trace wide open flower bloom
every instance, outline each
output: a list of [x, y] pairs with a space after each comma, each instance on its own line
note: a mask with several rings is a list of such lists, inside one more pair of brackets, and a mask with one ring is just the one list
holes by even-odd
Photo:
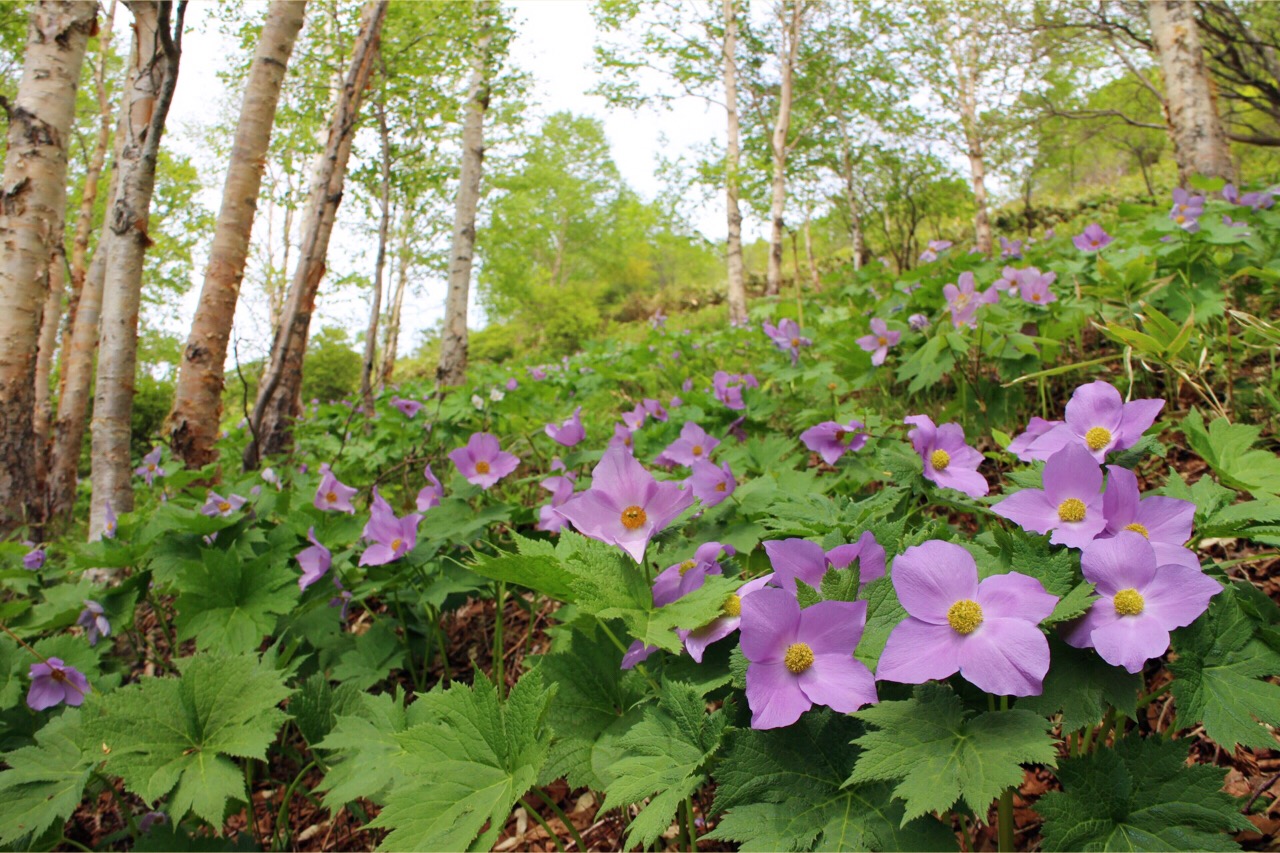
[[696, 461], [709, 459], [711, 451], [720, 444], [720, 440], [708, 434], [696, 422], [685, 422], [678, 439], [671, 444], [662, 452], [661, 457], [664, 464], [677, 464], [691, 467]]
[[593, 471], [593, 480], [590, 488], [555, 510], [566, 518], [582, 534], [619, 547], [640, 563], [649, 540], [692, 504], [695, 495], [674, 482], [658, 482], [623, 448], [614, 446], [608, 449]]
[[1173, 206], [1168, 217], [1175, 223], [1190, 234], [1199, 230], [1199, 218], [1204, 214], [1205, 197], [1200, 195], [1193, 195], [1179, 187], [1173, 189]]
[[1159, 565], [1152, 544], [1136, 532], [1123, 531], [1112, 538], [1095, 541], [1082, 554], [1083, 577], [1094, 584], [1099, 597], [1084, 616], [1070, 624], [1063, 635], [1067, 643], [1079, 648], [1094, 647], [1103, 659], [1132, 673], [1141, 671], [1146, 661], [1161, 655], [1169, 648], [1171, 630], [1189, 625], [1207, 609], [1210, 599], [1223, 587], [1197, 569], [1178, 564]]
[[897, 345], [901, 338], [901, 332], [889, 330], [883, 318], [876, 317], [870, 321], [871, 333], [857, 339], [857, 345], [865, 351], [873, 353], [872, 358], [872, 364], [876, 366], [882, 365], [886, 359], [889, 348]]
[[759, 384], [753, 374], [730, 374], [720, 369], [713, 376], [713, 387], [716, 398], [729, 408], [735, 410], [745, 410], [745, 403], [743, 399], [743, 390], [747, 387], [758, 388]]
[[544, 428], [546, 434], [555, 441], [565, 447], [573, 447], [582, 441], [585, 437], [585, 431], [580, 418], [582, 407], [578, 406], [569, 418], [559, 423], [547, 423]]
[[1073, 243], [1078, 250], [1088, 252], [1098, 251], [1113, 242], [1113, 238], [1097, 223], [1092, 223], [1084, 228], [1082, 233], [1073, 237]]
[[746, 691], [754, 729], [768, 729], [791, 725], [814, 704], [825, 705], [840, 713], [851, 713], [877, 701], [874, 680], [869, 670], [852, 656], [865, 628], [867, 602], [822, 601], [802, 610], [793, 595], [783, 590], [762, 588], [741, 599], [740, 646], [749, 663], [746, 675]]
[[90, 600], [82, 600], [86, 608], [78, 615], [77, 624], [84, 629], [90, 645], [95, 646], [100, 637], [110, 636], [111, 627], [101, 604]]
[[976, 313], [980, 306], [998, 301], [998, 293], [993, 289], [987, 292], [977, 292], [973, 273], [966, 271], [960, 275], [956, 284], [946, 284], [943, 289], [951, 316], [953, 327], [958, 328], [965, 325], [977, 327]]
[[921, 456], [924, 467], [923, 476], [940, 487], [954, 489], [974, 498], [988, 494], [989, 486], [986, 479], [976, 470], [983, 460], [983, 454], [966, 444], [963, 429], [959, 424], [949, 423], [936, 426], [930, 417], [924, 415], [906, 416], [904, 422], [915, 427], [907, 433], [914, 449]]
[[147, 486], [152, 486], [155, 478], [164, 476], [164, 472], [160, 465], [161, 460], [162, 448], [158, 445], [145, 455], [142, 459], [142, 465], [135, 469], [134, 473], [143, 477]]
[[48, 657], [47, 661], [31, 664], [29, 672], [31, 683], [26, 699], [28, 706], [37, 711], [53, 707], [65, 701], [68, 706], [81, 706], [90, 687], [85, 676], [74, 667], [66, 664], [58, 657]]
[[1195, 553], [1185, 546], [1192, 534], [1195, 504], [1187, 501], [1161, 496], [1141, 497], [1137, 479], [1133, 471], [1111, 464], [1103, 502], [1106, 527], [1100, 538], [1110, 538], [1124, 531], [1137, 532], [1150, 542], [1159, 565], [1181, 565], [1194, 570], [1200, 570], [1199, 560]]
[[863, 448], [868, 440], [865, 424], [853, 418], [846, 426], [833, 421], [820, 423], [801, 433], [800, 439], [810, 451], [818, 454], [828, 465], [833, 465], [847, 452], [855, 452]]
[[[667, 410], [663, 406], [658, 400], [651, 398], [644, 398], [641, 404], [647, 413], [657, 421], [662, 422], [667, 422], [669, 418]], [[678, 407], [679, 403], [677, 398], [672, 398], [672, 408]]]
[[363, 536], [373, 542], [363, 553], [359, 562], [361, 566], [386, 564], [402, 557], [416, 545], [417, 529], [423, 515], [411, 514], [400, 518], [396, 517], [393, 510], [375, 491], [375, 499], [370, 518], [363, 531]]
[[341, 511], [350, 514], [355, 514], [355, 508], [350, 500], [359, 492], [357, 488], [348, 486], [339, 482], [327, 463], [321, 465], [321, 479], [313, 503], [316, 508], [325, 511]]
[[783, 318], [776, 327], [766, 320], [763, 325], [763, 330], [779, 349], [790, 354], [793, 365], [798, 363], [799, 347], [812, 345], [812, 340], [801, 335], [801, 331], [797, 322], [790, 318]]
[[1010, 240], [1004, 236], [1000, 236], [999, 240], [1001, 248], [1000, 258], [1005, 259], [1020, 259], [1022, 256], [1023, 244], [1023, 240]]
[[23, 543], [31, 549], [23, 555], [23, 565], [25, 569], [32, 571], [36, 571], [44, 566], [46, 559], [46, 552], [44, 548], [31, 541]]
[[206, 502], [201, 509], [202, 514], [211, 517], [228, 517], [238, 510], [246, 503], [246, 499], [232, 493], [225, 498], [210, 490]]
[[501, 450], [498, 439], [490, 433], [473, 433], [465, 447], [456, 449], [449, 454], [458, 471], [470, 482], [484, 489], [488, 489], [501, 479], [515, 470], [520, 460], [515, 455]]
[[899, 600], [909, 616], [892, 629], [877, 666], [877, 678], [912, 684], [949, 677], [957, 672], [975, 686], [991, 694], [1020, 696], [1039, 695], [1050, 663], [1049, 646], [1038, 624], [1051, 614], [1059, 598], [1046, 592], [1039, 580], [1019, 573], [997, 574], [979, 582], [976, 563], [969, 551], [954, 543], [932, 540], [910, 548], [894, 560], [891, 578]]
[[416, 497], [416, 508], [423, 513], [438, 505], [443, 497], [444, 492], [442, 484], [434, 474], [429, 463], [424, 469], [424, 476], [429, 483], [419, 491]]
[[705, 459], [699, 459], [692, 464], [693, 474], [689, 478], [689, 488], [693, 490], [693, 496], [701, 501], [703, 506], [708, 507], [717, 506], [725, 501], [738, 486], [738, 481], [734, 477], [728, 462], [720, 465]]
[[701, 663], [706, 650], [712, 644], [727, 637], [739, 628], [741, 621], [741, 606], [744, 599], [751, 594], [762, 589], [774, 578], [770, 574], [748, 582], [738, 589], [736, 593], [730, 594], [722, 606], [721, 615], [703, 627], [684, 633], [684, 642], [685, 648], [695, 662]]
[[331, 565], [332, 557], [331, 552], [316, 539], [314, 525], [308, 531], [307, 538], [312, 544], [297, 554], [296, 558], [304, 573], [299, 577], [299, 586], [301, 590], [305, 590], [327, 573]]
[[1018, 271], [1018, 294], [1025, 303], [1036, 305], [1046, 305], [1058, 299], [1049, 286], [1056, 280], [1056, 273], [1052, 272], [1043, 273], [1037, 268], [1031, 267]]
[[555, 510], [569, 500], [573, 495], [575, 486], [571, 475], [547, 477], [539, 483], [542, 488], [552, 492], [551, 502], [547, 505], [542, 506], [539, 511], [539, 520], [535, 525], [535, 529], [546, 532], [558, 532], [567, 521]]
[[855, 543], [838, 546], [828, 551], [812, 541], [796, 538], [766, 541], [763, 545], [773, 567], [775, 584], [796, 594], [798, 580], [815, 589], [819, 588], [828, 570], [844, 570], [858, 560], [860, 588], [885, 575], [886, 553], [868, 530]]
[[1054, 454], [1045, 465], [1043, 473], [1043, 489], [1022, 489], [991, 507], [993, 512], [1018, 524], [1027, 530], [1042, 534], [1052, 531], [1051, 543], [1082, 549], [1095, 539], [1106, 526], [1102, 493], [1102, 470], [1090, 453], [1079, 445], [1071, 444]]
[[392, 398], [390, 402], [392, 406], [399, 410], [406, 418], [413, 419], [420, 412], [423, 407], [422, 403], [414, 400], [402, 398], [397, 396]]
[[1076, 388], [1066, 406], [1064, 422], [1053, 422], [1055, 429], [1048, 430], [1025, 446], [1017, 455], [1023, 461], [1046, 460], [1069, 443], [1084, 446], [1100, 464], [1110, 452], [1128, 449], [1138, 443], [1144, 433], [1154, 422], [1165, 402], [1160, 399], [1140, 399], [1125, 403], [1117, 389], [1109, 383], [1099, 380]]

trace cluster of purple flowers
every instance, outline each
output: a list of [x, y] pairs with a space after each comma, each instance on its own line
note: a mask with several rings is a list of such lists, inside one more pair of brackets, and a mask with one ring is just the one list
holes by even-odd
[[1002, 277], [994, 283], [994, 288], [1000, 292], [1006, 292], [1013, 297], [1020, 297], [1025, 303], [1033, 305], [1046, 305], [1058, 299], [1049, 286], [1056, 280], [1056, 272], [1041, 272], [1036, 266], [1019, 269], [1007, 266], [1002, 273]]
[[953, 327], [958, 328], [965, 326], [976, 327], [977, 323], [976, 315], [979, 306], [997, 302], [999, 297], [994, 288], [984, 292], [977, 291], [973, 272], [966, 271], [960, 274], [957, 283], [945, 285], [943, 289], [951, 316]]
[[745, 409], [743, 394], [745, 388], [759, 388], [759, 382], [752, 373], [732, 374], [719, 369], [713, 376], [713, 387], [716, 398], [730, 409], [740, 411]]

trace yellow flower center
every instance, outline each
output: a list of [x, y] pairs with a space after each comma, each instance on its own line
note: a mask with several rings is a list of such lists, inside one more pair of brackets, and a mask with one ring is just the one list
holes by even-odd
[[1061, 503], [1058, 508], [1058, 516], [1062, 522], [1074, 523], [1083, 521], [1086, 516], [1086, 506], [1080, 499], [1074, 498], [1068, 498]]
[[1112, 439], [1112, 433], [1107, 429], [1103, 427], [1093, 427], [1086, 432], [1085, 441], [1090, 450], [1095, 451], [1101, 450], [1111, 443]]
[[720, 482], [715, 485], [714, 490], [718, 492], [725, 492], [727, 489], [727, 484], [724, 482]]
[[980, 605], [975, 601], [968, 599], [963, 599], [954, 603], [948, 610], [947, 618], [950, 625], [955, 631], [963, 635], [970, 634], [980, 626], [983, 620], [983, 613]]
[[490, 464], [487, 461], [482, 460], [475, 462], [475, 469], [477, 474], [486, 474], [490, 472], [491, 468]]
[[399, 551], [404, 544], [402, 539], [397, 538], [392, 541], [391, 545], [392, 551]]
[[1186, 217], [1180, 213], [1175, 217], [1175, 222], [1180, 224], [1185, 223]]
[[694, 445], [692, 448], [692, 455], [696, 457], [702, 455], [705, 449], [700, 445]]
[[792, 644], [788, 647], [784, 657], [784, 664], [791, 673], [798, 675], [807, 670], [814, 663], [814, 655], [810, 646], [806, 643], [798, 642]]
[[1114, 598], [1114, 607], [1117, 614], [1121, 616], [1135, 616], [1141, 614], [1145, 608], [1145, 602], [1143, 597], [1135, 588], [1127, 588], [1117, 592]]
[[690, 559], [679, 564], [679, 574], [682, 576], [694, 568], [696, 564], [694, 560]]
[[221, 501], [217, 506], [219, 512], [225, 513], [231, 511], [231, 504], [226, 501]]
[[950, 465], [951, 458], [948, 452], [944, 450], [939, 449], [932, 452], [930, 458], [930, 462], [933, 468], [938, 471], [944, 470]]
[[726, 616], [733, 617], [738, 617], [741, 613], [741, 599], [739, 595], [735, 594], [730, 594], [725, 600], [722, 606], [722, 611]]
[[1125, 526], [1123, 529], [1141, 534], [1145, 538], [1149, 538], [1149, 531], [1144, 525], [1135, 522]]
[[796, 348], [800, 347], [800, 340], [797, 338], [792, 338], [790, 342], [791, 347]]
[[620, 517], [621, 522], [626, 529], [631, 530], [636, 530], [645, 524], [647, 520], [647, 516], [645, 510], [638, 506], [632, 505], [623, 510]]
[[1032, 294], [1032, 301], [1037, 302], [1041, 301], [1042, 296], [1038, 293]]
[[325, 498], [326, 502], [331, 503], [336, 503], [338, 499], [336, 492], [330, 491], [325, 494]]
[[148, 463], [148, 471], [152, 472], [156, 471], [156, 465], [152, 463]]
[[888, 342], [887, 338], [883, 336], [878, 336], [877, 341], [879, 346], [887, 346]]

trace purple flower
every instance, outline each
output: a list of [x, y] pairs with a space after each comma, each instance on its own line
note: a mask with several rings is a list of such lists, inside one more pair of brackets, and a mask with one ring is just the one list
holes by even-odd
[[918, 257], [918, 262], [923, 264], [926, 263], [930, 263], [936, 261], [938, 257], [937, 253], [930, 249], [925, 249]]
[[102, 538], [114, 539], [116, 536], [118, 525], [117, 517], [110, 502], [106, 500], [104, 509]]
[[914, 449], [921, 457], [924, 465], [923, 476], [940, 487], [954, 489], [974, 498], [988, 494], [989, 486], [986, 479], [976, 470], [983, 460], [983, 454], [966, 444], [963, 429], [959, 424], [949, 423], [936, 426], [927, 415], [906, 416], [904, 422], [915, 427], [907, 433]]
[[306, 537], [312, 544], [297, 554], [296, 559], [304, 571], [298, 581], [300, 589], [305, 591], [309, 586], [319, 580], [330, 569], [332, 558], [331, 552], [316, 539], [314, 526], [311, 526]]
[[[667, 422], [669, 417], [667, 411], [658, 400], [650, 398], [644, 398], [641, 404], [647, 413], [657, 421], [662, 422]], [[676, 402], [679, 398], [673, 398], [673, 407], [677, 407], [680, 403]]]
[[558, 443], [566, 447], [573, 447], [582, 441], [585, 437], [585, 431], [580, 418], [582, 407], [578, 406], [571, 417], [559, 423], [547, 423], [544, 428], [547, 435]]
[[419, 491], [416, 497], [416, 507], [420, 513], [424, 513], [439, 504], [444, 494], [443, 486], [433, 472], [431, 466], [427, 464], [424, 471], [424, 475], [429, 484]]
[[1148, 540], [1153, 548], [1159, 565], [1180, 565], [1199, 571], [1200, 564], [1196, 554], [1184, 545], [1192, 536], [1195, 503], [1162, 496], [1141, 497], [1136, 475], [1131, 470], [1111, 464], [1103, 502], [1106, 526], [1100, 538], [1114, 537], [1125, 531], [1136, 532]]
[[859, 578], [860, 588], [885, 574], [885, 552], [869, 531], [863, 533], [857, 543], [842, 545], [825, 552], [820, 545], [808, 540], [796, 538], [763, 542], [764, 548], [774, 570], [774, 584], [795, 594], [798, 590], [797, 579], [815, 589], [819, 589], [827, 571], [847, 569], [856, 559], [859, 563]]
[[152, 486], [155, 478], [164, 476], [164, 472], [160, 465], [162, 450], [161, 446], [156, 446], [142, 458], [142, 465], [135, 469], [134, 473], [143, 477], [147, 486]]
[[1160, 656], [1168, 649], [1171, 629], [1188, 626], [1207, 609], [1211, 598], [1221, 590], [1220, 584], [1196, 569], [1181, 565], [1159, 565], [1152, 544], [1136, 532], [1122, 531], [1113, 538], [1095, 541], [1082, 554], [1083, 577], [1094, 584], [1099, 597], [1084, 616], [1067, 627], [1063, 639], [1077, 648], [1094, 647], [1105, 661], [1134, 673], [1140, 672], [1147, 660]]
[[514, 391], [518, 389], [519, 383], [517, 379], [512, 377], [507, 380], [505, 387], [509, 391]]
[[637, 563], [642, 562], [647, 544], [654, 534], [665, 527], [693, 503], [694, 497], [691, 491], [682, 490], [676, 482], [658, 482], [623, 448], [613, 446], [608, 449], [593, 471], [593, 482], [589, 489], [573, 498], [556, 510], [582, 534], [619, 547], [634, 558]]
[[953, 245], [952, 241], [946, 240], [930, 240], [927, 245], [928, 249], [936, 253], [940, 253], [951, 247]]
[[82, 600], [86, 608], [78, 615], [77, 624], [84, 629], [90, 645], [95, 646], [100, 637], [110, 636], [111, 627], [104, 613], [104, 608], [99, 603], [89, 600]]
[[1020, 296], [1025, 303], [1041, 305], [1056, 301], [1056, 297], [1049, 287], [1056, 279], [1056, 273], [1052, 272], [1043, 273], [1036, 267], [1017, 269], [1006, 267], [1002, 278], [993, 285], [998, 290], [1007, 290], [1012, 296]]
[[722, 552], [727, 556], [733, 556], [737, 551], [731, 546], [716, 542], [709, 542], [697, 547], [694, 557], [668, 567], [658, 574], [653, 580], [653, 602], [656, 607], [663, 607], [702, 587], [708, 575], [723, 575], [723, 569], [718, 561]]
[[999, 240], [1001, 247], [1001, 259], [1018, 259], [1022, 257], [1023, 240], [1014, 240], [1012, 241], [1000, 235]]
[[1238, 190], [1233, 183], [1228, 183], [1222, 188], [1221, 193], [1224, 199], [1230, 203], [1238, 205], [1240, 202], [1240, 195]]
[[23, 557], [23, 565], [25, 569], [32, 571], [36, 571], [44, 566], [46, 559], [46, 552], [44, 548], [31, 541], [27, 541], [23, 543], [31, 549]]
[[516, 469], [520, 460], [515, 455], [501, 450], [498, 439], [490, 433], [473, 433], [465, 447], [454, 450], [449, 455], [459, 472], [470, 482], [486, 490]]
[[414, 400], [406, 399], [396, 396], [391, 399], [391, 405], [396, 408], [407, 418], [414, 419], [423, 407], [422, 403]]
[[657, 330], [665, 327], [668, 316], [659, 308], [654, 311], [650, 318], [650, 324], [652, 329]]
[[1043, 489], [1022, 489], [991, 507], [993, 512], [1020, 525], [1027, 530], [1042, 534], [1054, 531], [1050, 542], [1083, 549], [1102, 532], [1106, 524], [1102, 495], [1102, 471], [1096, 460], [1085, 448], [1072, 443], [1056, 453], [1046, 462], [1043, 474]]
[[908, 321], [909, 328], [918, 332], [923, 331], [931, 325], [928, 318], [925, 314], [919, 313], [914, 313], [909, 316]]
[[689, 480], [694, 496], [702, 501], [704, 506], [709, 508], [718, 505], [730, 496], [736, 488], [736, 481], [727, 462], [720, 465], [704, 459], [696, 459], [692, 465], [692, 475]]
[[262, 470], [260, 475], [264, 481], [273, 486], [279, 491], [283, 487], [279, 476], [270, 466]]
[[1205, 196], [1192, 195], [1180, 187], [1173, 190], [1173, 197], [1174, 203], [1169, 215], [1172, 221], [1187, 232], [1193, 233], [1199, 230], [1199, 219], [1204, 213]]
[[330, 469], [329, 465], [325, 463], [320, 468], [322, 476], [312, 504], [318, 509], [325, 511], [334, 510], [354, 514], [355, 509], [350, 499], [357, 494], [358, 489], [347, 486], [339, 481]]
[[50, 657], [46, 661], [32, 664], [29, 671], [31, 683], [26, 700], [31, 709], [38, 711], [53, 707], [65, 701], [68, 706], [80, 706], [90, 689], [87, 678], [74, 667], [66, 664], [58, 657]]
[[877, 317], [870, 321], [871, 334], [866, 335], [857, 339], [857, 344], [865, 351], [873, 353], [872, 362], [874, 366], [881, 366], [886, 359], [889, 348], [897, 345], [901, 337], [901, 332], [889, 330], [884, 320]]
[[643, 404], [637, 404], [632, 411], [622, 414], [622, 420], [627, 429], [633, 432], [639, 430], [643, 425], [647, 417], [648, 413]]
[[1048, 642], [1037, 625], [1052, 612], [1059, 598], [1045, 592], [1039, 580], [1014, 572], [991, 576], [980, 582], [973, 555], [957, 544], [933, 540], [909, 548], [895, 560], [891, 577], [895, 591], [908, 617], [892, 629], [877, 666], [877, 678], [912, 684], [949, 677], [957, 672], [975, 686], [991, 694], [1019, 696], [1039, 695], [1050, 661]]
[[539, 520], [535, 525], [535, 529], [547, 532], [558, 532], [566, 522], [563, 516], [555, 511], [572, 497], [574, 492], [574, 481], [571, 475], [547, 477], [541, 481], [540, 486], [553, 493], [550, 504], [541, 507], [539, 513]]
[[759, 384], [753, 374], [731, 374], [719, 369], [713, 376], [713, 387], [716, 398], [729, 408], [735, 410], [745, 410], [745, 403], [743, 399], [743, 389], [747, 387], [758, 388]]
[[530, 376], [533, 380], [538, 381], [546, 379], [547, 373], [543, 367], [533, 367], [527, 369]]
[[157, 811], [149, 811], [142, 815], [138, 822], [138, 829], [143, 834], [148, 834], [153, 826], [157, 825], [164, 825], [168, 823], [168, 817], [163, 812]]
[[815, 704], [825, 705], [840, 713], [850, 713], [877, 701], [874, 680], [869, 670], [852, 655], [861, 638], [866, 620], [867, 602], [822, 601], [802, 610], [793, 595], [783, 590], [765, 588], [756, 591], [741, 600], [740, 647], [749, 663], [746, 675], [746, 691], [754, 729], [771, 729], [790, 725]]
[[1241, 195], [1238, 203], [1242, 206], [1248, 207], [1254, 210], [1263, 209], [1270, 209], [1274, 204], [1275, 200], [1271, 191], [1261, 191], [1259, 192], [1251, 192]]
[[957, 284], [946, 284], [943, 289], [951, 316], [953, 327], [958, 328], [964, 325], [976, 327], [976, 312], [980, 305], [993, 303], [998, 300], [998, 294], [994, 289], [984, 293], [977, 292], [973, 273], [966, 271], [959, 276]]
[[1061, 424], [1061, 422], [1046, 420], [1037, 416], [1033, 416], [1025, 432], [1014, 438], [1006, 449], [1022, 461], [1032, 461], [1029, 457], [1024, 455], [1036, 440]]
[[739, 628], [741, 621], [741, 603], [747, 596], [763, 588], [774, 578], [771, 574], [748, 582], [738, 589], [736, 593], [729, 595], [722, 606], [721, 615], [703, 627], [685, 633], [684, 640], [685, 648], [695, 662], [701, 663], [706, 650], [711, 644], [727, 637]]
[[225, 498], [210, 490], [207, 499], [201, 510], [202, 514], [211, 517], [228, 517], [238, 510], [246, 503], [246, 499], [232, 493]]
[[802, 336], [800, 328], [796, 321], [790, 318], [783, 318], [776, 327], [766, 320], [763, 325], [763, 330], [779, 349], [790, 354], [793, 365], [798, 363], [800, 346], [812, 346], [812, 340]]
[[[1228, 214], [1223, 214], [1222, 219], [1223, 225], [1233, 228], [1248, 228], [1248, 222], [1233, 220]], [[1246, 234], [1242, 236], [1248, 236], [1247, 232]]]
[[846, 452], [862, 450], [868, 440], [865, 424], [853, 418], [846, 426], [833, 421], [821, 423], [801, 433], [800, 439], [810, 451], [816, 453], [829, 465], [834, 465]]
[[624, 654], [620, 668], [624, 670], [630, 670], [640, 663], [644, 661], [653, 654], [660, 650], [658, 646], [650, 645], [646, 645], [637, 639], [632, 643]]
[[1078, 444], [1086, 447], [1098, 462], [1104, 461], [1108, 452], [1126, 449], [1135, 445], [1155, 420], [1165, 403], [1159, 399], [1141, 399], [1124, 403], [1118, 390], [1109, 383], [1100, 380], [1077, 387], [1066, 407], [1066, 420], [1034, 440], [1017, 455], [1023, 461], [1044, 460], [1068, 444]]
[[422, 518], [421, 514], [411, 514], [399, 519], [376, 491], [370, 518], [363, 531], [363, 537], [374, 542], [365, 549], [359, 562], [361, 566], [386, 564], [402, 557], [416, 545], [417, 529]]
[[692, 377], [688, 377], [682, 382], [681, 389], [684, 393], [688, 393], [692, 391], [694, 383]]
[[619, 423], [615, 425], [615, 432], [608, 444], [609, 448], [616, 447], [622, 447], [629, 453], [634, 453], [634, 443], [632, 431], [623, 423]]
[[1084, 231], [1073, 238], [1073, 243], [1078, 250], [1086, 252], [1096, 252], [1113, 242], [1113, 238], [1097, 223], [1092, 223], [1085, 227]]
[[687, 466], [691, 466], [695, 461], [707, 459], [714, 448], [720, 444], [719, 439], [709, 435], [695, 422], [685, 422], [678, 439], [668, 446], [661, 454], [664, 462]]

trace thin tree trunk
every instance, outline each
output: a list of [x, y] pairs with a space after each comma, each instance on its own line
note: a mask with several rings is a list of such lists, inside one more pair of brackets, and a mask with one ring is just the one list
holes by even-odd
[[723, 0], [725, 31], [723, 50], [723, 71], [727, 117], [726, 179], [728, 301], [730, 324], [743, 326], [747, 321], [745, 274], [741, 237], [742, 217], [739, 204], [740, 131], [738, 105], [736, 54], [737, 24], [734, 0]]
[[976, 100], [977, 75], [974, 36], [970, 34], [969, 54], [967, 63], [962, 57], [958, 46], [953, 46], [953, 55], [957, 76], [958, 100], [962, 129], [965, 137], [966, 153], [970, 166], [975, 208], [974, 219], [976, 247], [983, 253], [991, 253], [993, 244], [988, 207], [988, 197], [985, 185], [985, 155], [983, 141], [979, 128]]
[[463, 151], [452, 238], [450, 275], [437, 379], [443, 386], [457, 386], [465, 381], [468, 343], [467, 312], [475, 234], [475, 217], [479, 199], [484, 153], [484, 119], [490, 101], [489, 58], [492, 18], [496, 10], [491, 0], [486, 0], [476, 7], [481, 20], [473, 59], [463, 131]]
[[66, 199], [67, 141], [74, 116], [76, 90], [89, 36], [96, 26], [96, 3], [83, 0], [68, 2], [41, 0], [31, 7], [23, 71], [14, 103], [3, 102], [9, 120], [8, 145], [0, 194], [0, 537], [29, 519], [29, 511], [38, 505], [39, 484], [36, 475], [36, 452], [33, 419], [36, 357], [47, 285], [47, 272], [53, 245], [62, 236]]
[[302, 369], [311, 316], [320, 283], [326, 270], [325, 259], [343, 189], [361, 102], [377, 57], [379, 39], [387, 8], [387, 0], [371, 0], [364, 8], [349, 67], [331, 117], [325, 147], [319, 162], [303, 222], [300, 254], [270, 355], [270, 366], [260, 386], [255, 407], [249, 419], [252, 436], [242, 459], [247, 470], [256, 468], [262, 456], [285, 452], [292, 443], [291, 426], [300, 413]]
[[766, 288], [766, 295], [774, 296], [779, 293], [782, 277], [784, 218], [786, 195], [786, 163], [788, 152], [787, 138], [789, 130], [793, 96], [794, 70], [800, 35], [800, 29], [806, 0], [789, 0], [782, 8], [791, 8], [791, 21], [783, 28], [779, 54], [781, 80], [778, 111], [775, 120], [771, 142], [773, 166], [771, 188], [771, 236]]
[[1236, 172], [1217, 108], [1216, 97], [1206, 70], [1195, 13], [1195, 4], [1189, 0], [1152, 0], [1147, 5], [1152, 35], [1161, 66], [1165, 84], [1165, 108], [1181, 185], [1185, 185], [1192, 175], [1199, 174], [1234, 181]]
[[812, 241], [810, 215], [807, 210], [803, 226], [803, 232], [807, 263], [812, 286], [815, 293], [820, 293], [822, 289], [820, 275], [817, 266]]
[[215, 444], [221, 418], [226, 356], [248, 253], [265, 163], [281, 89], [291, 54], [304, 19], [305, 2], [277, 0], [270, 5], [249, 73], [200, 300], [180, 366], [173, 405], [165, 427], [173, 452], [189, 468], [199, 468], [217, 459]]
[[47, 271], [48, 293], [44, 308], [39, 341], [35, 375], [33, 425], [37, 480], [39, 484], [45, 484], [48, 471], [48, 444], [51, 413], [50, 377], [53, 361], [53, 354], [57, 348], [58, 330], [63, 316], [62, 303], [65, 290], [66, 274], [66, 257], [60, 233], [51, 253]]
[[149, 0], [125, 0], [134, 17], [136, 68], [126, 89], [121, 122], [116, 132], [123, 141], [113, 177], [116, 187], [115, 198], [97, 251], [106, 257], [101, 316], [101, 331], [91, 428], [92, 454], [91, 479], [93, 496], [90, 514], [89, 539], [101, 536], [108, 504], [118, 513], [133, 509], [131, 449], [132, 419], [137, 360], [137, 329], [145, 250], [152, 243], [147, 233], [160, 143], [177, 80], [185, 4]]
[[373, 401], [373, 376], [377, 350], [378, 325], [382, 308], [383, 278], [391, 215], [391, 159], [389, 130], [387, 125], [385, 104], [380, 100], [376, 103], [381, 146], [380, 224], [369, 321], [366, 333], [366, 341], [361, 381], [361, 397], [368, 411], [372, 411]]
[[852, 151], [846, 147], [842, 154], [844, 178], [844, 191], [846, 204], [848, 208], [850, 220], [850, 234], [853, 263], [853, 268], [856, 272], [863, 267], [864, 239], [860, 208], [854, 183]]
[[397, 355], [398, 339], [400, 327], [402, 305], [407, 285], [409, 262], [409, 243], [406, 230], [401, 236], [397, 264], [397, 283], [387, 323], [386, 339], [379, 383], [380, 387], [385, 387], [392, 379]]

